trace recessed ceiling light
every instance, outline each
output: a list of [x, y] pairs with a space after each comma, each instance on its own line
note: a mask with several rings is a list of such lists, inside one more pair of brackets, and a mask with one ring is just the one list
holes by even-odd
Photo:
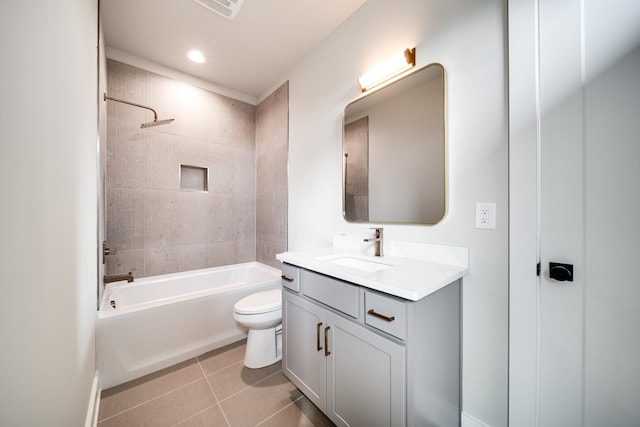
[[186, 53], [186, 56], [192, 61], [198, 63], [204, 63], [207, 61], [205, 56], [199, 51], [195, 50], [191, 50]]

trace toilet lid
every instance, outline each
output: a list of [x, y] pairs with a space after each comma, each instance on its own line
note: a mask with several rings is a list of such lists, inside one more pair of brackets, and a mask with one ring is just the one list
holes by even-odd
[[274, 290], [264, 291], [253, 294], [239, 300], [234, 306], [234, 312], [241, 314], [252, 314], [269, 312], [281, 309], [282, 303], [282, 294], [280, 289], [276, 289]]

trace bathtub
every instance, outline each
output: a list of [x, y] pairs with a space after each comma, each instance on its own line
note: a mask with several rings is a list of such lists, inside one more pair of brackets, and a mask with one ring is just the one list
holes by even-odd
[[97, 313], [96, 326], [96, 356], [101, 388], [105, 389], [142, 376], [242, 339], [247, 336], [247, 331], [236, 324], [233, 318], [233, 305], [240, 299], [254, 292], [280, 288], [280, 270], [255, 262], [239, 264], [136, 279], [133, 283], [121, 282], [107, 284]]

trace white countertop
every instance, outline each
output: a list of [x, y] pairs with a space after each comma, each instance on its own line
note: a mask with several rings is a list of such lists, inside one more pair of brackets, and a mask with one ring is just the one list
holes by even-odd
[[[336, 240], [352, 239], [340, 234], [338, 239], [334, 238], [334, 247], [302, 251], [290, 251], [275, 255], [278, 260], [395, 296], [409, 300], [416, 301], [425, 297], [464, 276], [468, 273], [468, 249], [456, 247], [406, 242], [385, 242], [385, 256], [376, 257], [352, 244], [336, 244]], [[341, 258], [350, 258], [345, 261], [363, 261], [363, 265], [375, 268], [377, 264], [384, 264], [379, 267], [386, 267], [377, 271], [365, 271], [360, 268], [354, 268], [336, 263]]]

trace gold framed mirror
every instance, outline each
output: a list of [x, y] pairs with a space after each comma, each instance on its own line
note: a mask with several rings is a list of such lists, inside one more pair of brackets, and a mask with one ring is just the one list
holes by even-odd
[[442, 220], [446, 211], [445, 124], [445, 74], [442, 64], [434, 63], [423, 67], [377, 90], [360, 97], [346, 106], [343, 118], [343, 214], [346, 220], [352, 222], [434, 224]]

